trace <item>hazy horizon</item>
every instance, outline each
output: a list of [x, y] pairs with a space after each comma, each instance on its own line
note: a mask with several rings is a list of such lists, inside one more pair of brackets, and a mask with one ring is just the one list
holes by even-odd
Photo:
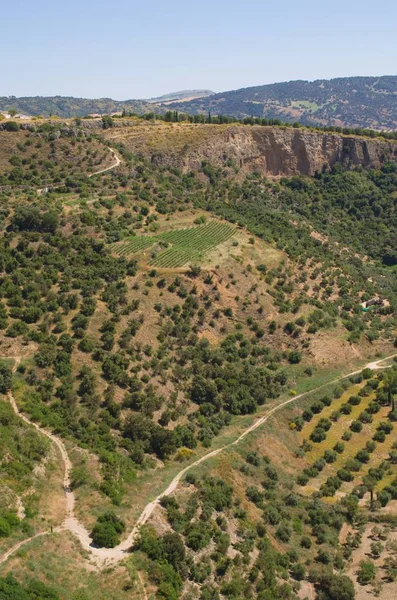
[[[111, 99], [117, 101], [124, 102], [132, 100], [150, 100], [173, 94], [182, 93], [188, 91], [193, 91], [210, 90], [210, 87], [200, 87], [196, 86], [196, 87], [167, 90], [162, 92], [155, 96], [145, 97], [115, 98], [111, 96], [87, 96], [67, 94], [57, 94], [57, 93], [45, 95], [39, 94], [25, 94], [22, 96], [17, 96], [14, 94], [0, 94], [2, 96], [11, 98], [36, 97], [68, 97], [78, 99], [92, 99], [96, 100], [105, 99]], [[245, 88], [233, 87], [228, 90], [225, 89], [219, 90], [212, 89], [211, 91], [216, 94], [241, 89], [265, 85], [288, 83], [295, 81], [307, 81], [310, 83], [321, 80], [328, 81], [335, 79], [340, 79], [352, 77], [396, 77], [397, 75], [388, 73], [389, 74], [346, 75], [342, 77], [322, 78], [311, 79], [305, 80], [301, 78], [295, 79], [294, 80], [276, 81], [256, 84], [252, 86], [243, 86]]]

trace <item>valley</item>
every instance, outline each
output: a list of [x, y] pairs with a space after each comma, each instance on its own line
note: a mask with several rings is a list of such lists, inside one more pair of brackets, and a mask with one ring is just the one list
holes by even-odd
[[[0, 131], [1, 232], [0, 283], [0, 426], [3, 445], [0, 496], [0, 578], [12, 573], [25, 588], [34, 578], [58, 600], [147, 598], [295, 600], [303, 597], [364, 600], [376, 591], [380, 600], [390, 600], [395, 589], [397, 476], [395, 422], [397, 337], [396, 220], [397, 171], [395, 141], [273, 126], [149, 122], [133, 118], [115, 122], [53, 121], [14, 131]], [[380, 300], [365, 312], [361, 305], [370, 299]]]

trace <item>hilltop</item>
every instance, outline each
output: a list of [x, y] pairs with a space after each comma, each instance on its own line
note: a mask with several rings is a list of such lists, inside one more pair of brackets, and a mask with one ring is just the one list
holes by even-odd
[[184, 90], [176, 92], [169, 93], [161, 96], [149, 99], [148, 101], [152, 103], [159, 103], [177, 101], [187, 101], [208, 96], [214, 94], [214, 92], [210, 90], [201, 89], [203, 90]]
[[0, 111], [6, 111], [12, 108], [19, 112], [31, 115], [56, 115], [64, 118], [94, 114], [110, 114], [124, 111], [138, 113], [153, 112], [163, 113], [169, 110], [176, 110], [191, 114], [222, 114], [237, 118], [248, 117], [261, 117], [305, 124], [367, 128], [382, 130], [393, 130], [397, 128], [397, 76], [380, 76], [378, 77], [351, 77], [328, 80], [304, 81], [294, 81], [251, 87], [214, 94], [207, 90], [188, 90], [171, 94], [148, 100], [133, 99], [122, 101], [116, 101], [109, 98], [91, 99], [55, 96], [51, 97], [0, 97]]

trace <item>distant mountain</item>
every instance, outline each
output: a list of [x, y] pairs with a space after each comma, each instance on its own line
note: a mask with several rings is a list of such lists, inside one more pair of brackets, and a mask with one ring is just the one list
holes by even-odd
[[179, 101], [183, 101], [183, 102], [205, 97], [215, 94], [212, 90], [185, 90], [171, 93], [163, 95], [162, 96], [149, 99], [148, 102], [153, 103], [160, 103]]
[[155, 111], [161, 113], [171, 109], [192, 114], [207, 113], [228, 115], [240, 118], [253, 116], [279, 119], [288, 122], [300, 122], [307, 125], [329, 125], [390, 130], [397, 129], [397, 76], [382, 76], [378, 77], [352, 77], [312, 81], [293, 81], [246, 88], [214, 94], [207, 90], [187, 90], [166, 95], [148, 100], [137, 100], [116, 101], [109, 98], [89, 99], [57, 96], [51, 97], [0, 97], [0, 111], [14, 109], [18, 112], [33, 115], [57, 115], [61, 117], [85, 116], [91, 114], [113, 114], [124, 110], [139, 113]]
[[34, 97], [18, 97], [10, 96], [8, 97], [0, 97], [0, 111], [7, 111], [11, 109], [15, 109], [19, 112], [34, 116], [41, 115], [46, 117], [53, 115], [65, 118], [74, 117], [81, 117], [93, 114], [111, 114], [125, 110], [140, 113], [153, 111], [153, 105], [149, 104], [146, 100], [134, 100], [118, 101], [108, 98], [92, 99], [59, 96], [45, 97], [38, 96]]
[[352, 77], [312, 81], [293, 81], [247, 88], [215, 94], [208, 97], [181, 103], [172, 103], [169, 108], [195, 114], [210, 111], [214, 114], [223, 114], [239, 118], [248, 116], [276, 118], [289, 122], [299, 121], [304, 124], [315, 124], [382, 129], [397, 129], [397, 76], [381, 76], [379, 77]]

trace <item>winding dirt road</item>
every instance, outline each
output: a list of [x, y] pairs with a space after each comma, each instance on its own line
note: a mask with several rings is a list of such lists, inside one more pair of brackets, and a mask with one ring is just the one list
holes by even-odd
[[[88, 178], [91, 178], [95, 176], [112, 170], [116, 168], [120, 165], [122, 161], [116, 152], [111, 147], [107, 147], [113, 156], [115, 160], [113, 164], [108, 167], [101, 169], [90, 174], [88, 174]], [[60, 183], [54, 184], [53, 185], [49, 184], [48, 186], [36, 188], [37, 193], [47, 193], [48, 191], [56, 189], [61, 187], [65, 184], [65, 180]], [[28, 187], [27, 185], [22, 187]]]
[[107, 172], [116, 168], [121, 164], [121, 160], [119, 156], [117, 154], [112, 148], [108, 147], [109, 150], [112, 154], [115, 159], [114, 163], [108, 167], [95, 172], [87, 176], [90, 178], [96, 175], [98, 175]]
[[[65, 446], [61, 439], [44, 429], [21, 413], [11, 392], [7, 393], [9, 400], [15, 412], [21, 419], [51, 440], [58, 448], [65, 466], [63, 485], [65, 492], [65, 518], [61, 526], [54, 529], [54, 532], [69, 531], [77, 537], [84, 549], [88, 551], [93, 561], [100, 569], [117, 563], [123, 559], [135, 542], [141, 526], [147, 522], [162, 498], [168, 496], [174, 492], [185, 473], [191, 469], [239, 443], [248, 435], [266, 422], [272, 415], [286, 406], [324, 387], [337, 383], [342, 380], [359, 373], [365, 368], [376, 370], [389, 367], [380, 364], [397, 356], [397, 353], [393, 355], [374, 361], [355, 371], [342, 376], [308, 391], [295, 396], [275, 406], [244, 431], [237, 439], [222, 447], [209, 452], [194, 462], [182, 469], [172, 480], [165, 490], [145, 506], [134, 527], [126, 539], [114, 548], [98, 548], [94, 547], [88, 531], [74, 516], [75, 495], [70, 488], [72, 465]], [[40, 536], [52, 533], [48, 531], [39, 533], [16, 544], [5, 553], [0, 559], [0, 564], [4, 562], [24, 545]], [[15, 363], [14, 372], [20, 361], [20, 357], [14, 357]]]

